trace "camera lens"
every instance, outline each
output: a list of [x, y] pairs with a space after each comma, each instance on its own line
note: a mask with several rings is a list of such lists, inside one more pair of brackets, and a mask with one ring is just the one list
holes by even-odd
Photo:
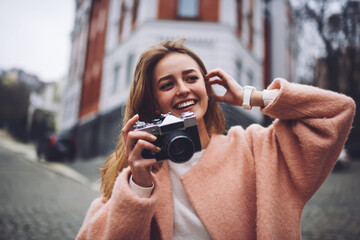
[[167, 147], [166, 147], [169, 158], [171, 160], [176, 163], [182, 163], [187, 161], [193, 156], [194, 150], [194, 144], [192, 140], [188, 135], [186, 132], [178, 131], [177, 131], [168, 136], [168, 138], [163, 142], [167, 141]]

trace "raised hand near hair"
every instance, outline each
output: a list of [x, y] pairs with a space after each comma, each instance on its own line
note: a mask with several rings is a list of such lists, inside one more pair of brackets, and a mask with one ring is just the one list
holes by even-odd
[[160, 150], [158, 147], [151, 143], [156, 140], [156, 137], [149, 133], [142, 131], [132, 131], [132, 127], [137, 120], [139, 120], [139, 116], [135, 114], [125, 125], [122, 130], [122, 136], [124, 140], [125, 146], [125, 151], [132, 174], [132, 178], [135, 183], [140, 186], [144, 187], [148, 187], [152, 186], [152, 180], [151, 171], [159, 171], [159, 163], [154, 159], [144, 159], [140, 153], [145, 149], [147, 149], [155, 152], [159, 152]]
[[[226, 89], [226, 93], [222, 96], [216, 95], [214, 97], [218, 102], [222, 102], [230, 104], [236, 106], [242, 106], [243, 100], [243, 87], [238, 84], [236, 80], [221, 69], [217, 68], [209, 72], [205, 77], [209, 86], [216, 84], [220, 85]], [[258, 106], [263, 107], [262, 92], [258, 91], [254, 91], [251, 97], [251, 106]]]
[[222, 96], [216, 95], [214, 96], [216, 100], [217, 101], [227, 103], [233, 105], [241, 106], [243, 94], [243, 89], [236, 81], [236, 80], [226, 73], [221, 69], [217, 68], [217, 69], [211, 71], [205, 76], [208, 81], [207, 80], [208, 85], [212, 86], [210, 85], [218, 84], [222, 86], [226, 89], [226, 93]]

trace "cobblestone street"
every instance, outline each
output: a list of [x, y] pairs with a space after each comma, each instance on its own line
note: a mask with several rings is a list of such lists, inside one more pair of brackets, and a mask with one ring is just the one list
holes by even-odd
[[[81, 225], [91, 201], [99, 195], [99, 190], [94, 190], [93, 183], [98, 177], [98, 170], [91, 169], [101, 165], [102, 159], [87, 162], [83, 161], [67, 165], [86, 177], [89, 181], [80, 181], [52, 170], [48, 167], [49, 163], [40, 163], [33, 160], [28, 160], [29, 151], [23, 153], [9, 149], [0, 140], [0, 239], [12, 240], [33, 239], [39, 240], [44, 239], [74, 239]], [[360, 160], [352, 161], [349, 168], [340, 170], [332, 173], [320, 189], [307, 204], [303, 213], [302, 224], [302, 239], [307, 240], [360, 240]], [[12, 142], [14, 149], [23, 149], [25, 146], [16, 147]]]
[[352, 162], [349, 168], [333, 172], [327, 179], [319, 190], [308, 203], [304, 209], [302, 223], [302, 235], [304, 240], [359, 240], [360, 238], [360, 160], [352, 161]]
[[19, 153], [15, 153], [5, 149], [0, 144], [0, 239], [8, 240], [37, 239], [35, 240], [48, 239], [74, 239], [81, 225], [90, 203], [99, 193], [90, 189], [90, 187], [63, 176], [55, 172], [41, 166], [40, 164], [25, 160], [23, 155]]

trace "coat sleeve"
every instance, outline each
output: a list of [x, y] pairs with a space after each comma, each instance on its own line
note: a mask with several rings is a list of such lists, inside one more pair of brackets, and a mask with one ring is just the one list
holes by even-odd
[[154, 215], [157, 202], [160, 194], [158, 186], [159, 182], [153, 174], [155, 187], [152, 196], [149, 198], [140, 198], [130, 189], [128, 181], [130, 173], [129, 169], [125, 169], [122, 173], [120, 173], [115, 182], [111, 198], [107, 201], [102, 197], [94, 200], [89, 209], [76, 239], [80, 240], [87, 239], [150, 239], [150, 228], [151, 220]]
[[[252, 126], [249, 132], [253, 142], [254, 150], [253, 154], [260, 153], [263, 163], [258, 163], [265, 165], [273, 164], [277, 165], [278, 169], [274, 168], [273, 174], [283, 173], [282, 179], [286, 178], [290, 179], [289, 184], [292, 184], [294, 189], [306, 200], [311, 197], [324, 181], [332, 169], [340, 152], [344, 145], [350, 131], [355, 112], [355, 104], [352, 99], [344, 95], [330, 91], [310, 86], [292, 83], [282, 79], [275, 79], [268, 89], [280, 89], [276, 98], [266, 107], [261, 110], [261, 112], [275, 119], [272, 125], [265, 129], [258, 126]], [[277, 156], [272, 159], [281, 159], [277, 163], [269, 161], [267, 156]]]

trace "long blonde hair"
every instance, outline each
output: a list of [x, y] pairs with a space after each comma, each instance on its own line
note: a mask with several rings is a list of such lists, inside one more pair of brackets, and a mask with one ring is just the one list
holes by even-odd
[[[156, 117], [157, 108], [157, 104], [149, 104], [152, 103], [156, 103], [153, 93], [152, 80], [153, 82], [153, 72], [156, 65], [159, 61], [169, 53], [176, 52], [188, 55], [197, 62], [204, 78], [207, 73], [205, 66], [199, 57], [192, 51], [183, 45], [185, 39], [180, 39], [176, 40], [167, 40], [163, 41], [159, 44], [152, 47], [142, 53], [135, 68], [134, 77], [131, 87], [123, 121], [123, 125], [128, 122], [129, 119], [136, 114], [139, 114], [141, 121], [150, 121]], [[118, 174], [128, 165], [127, 159], [125, 155], [123, 138], [120, 136], [117, 142], [115, 151], [108, 158], [101, 170], [101, 191], [104, 197], [109, 199], [111, 196], [114, 183]], [[219, 106], [212, 96], [214, 95], [212, 88], [207, 86], [207, 91], [209, 98], [209, 102], [207, 111], [204, 117], [206, 127], [209, 134], [222, 134], [225, 130], [225, 122], [224, 117]]]

